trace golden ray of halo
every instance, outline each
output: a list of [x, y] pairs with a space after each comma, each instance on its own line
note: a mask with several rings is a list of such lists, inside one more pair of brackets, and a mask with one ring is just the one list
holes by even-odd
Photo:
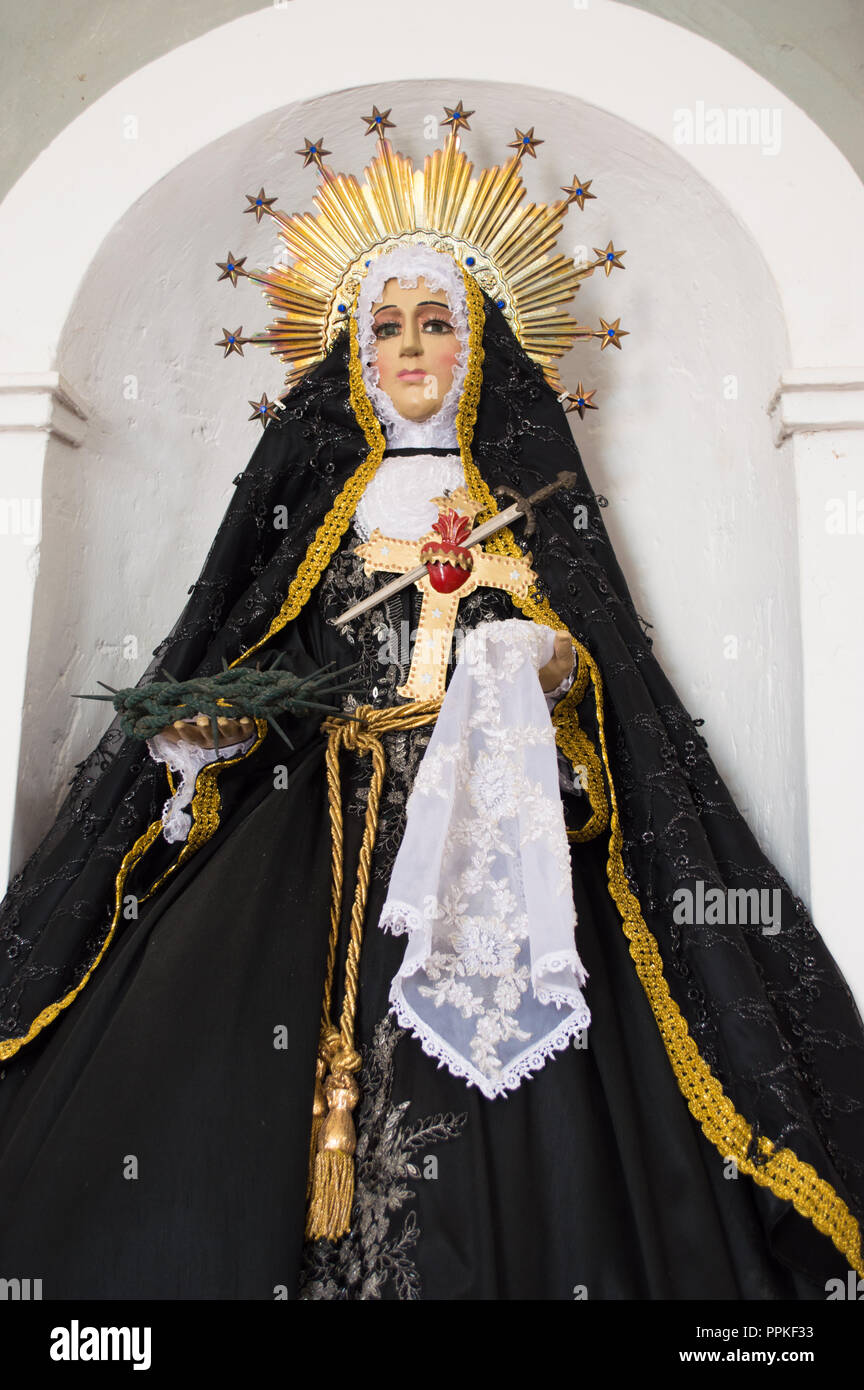
[[473, 165], [461, 148], [458, 134], [449, 132], [444, 145], [425, 157], [423, 169], [416, 169], [411, 159], [396, 152], [386, 138], [381, 138], [361, 180], [318, 163], [320, 184], [312, 200], [315, 211], [289, 214], [267, 207], [292, 263], [248, 272], [276, 313], [273, 323], [247, 341], [267, 346], [287, 364], [286, 386], [291, 386], [325, 355], [345, 326], [352, 299], [370, 261], [399, 244], [421, 244], [447, 252], [468, 269], [503, 312], [527, 353], [541, 365], [553, 388], [561, 390], [556, 363], [577, 341], [595, 336], [594, 330], [577, 322], [564, 308], [600, 261], [581, 264], [554, 249], [572, 198], [549, 204], [526, 202], [519, 154], [474, 176]]

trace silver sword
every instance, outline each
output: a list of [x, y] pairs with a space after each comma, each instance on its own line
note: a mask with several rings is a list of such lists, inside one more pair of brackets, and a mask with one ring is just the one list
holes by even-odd
[[[559, 472], [555, 481], [545, 486], [527, 498], [510, 488], [500, 487], [495, 489], [496, 495], [507, 495], [516, 499], [511, 505], [474, 529], [466, 542], [467, 547], [475, 546], [521, 517], [526, 519], [525, 535], [532, 535], [535, 529], [534, 507], [557, 491], [573, 487], [578, 481], [578, 475], [573, 472]], [[373, 593], [355, 604], [336, 618], [330, 620], [332, 626], [339, 627], [426, 576], [427, 568], [424, 563], [409, 571], [395, 577]]]

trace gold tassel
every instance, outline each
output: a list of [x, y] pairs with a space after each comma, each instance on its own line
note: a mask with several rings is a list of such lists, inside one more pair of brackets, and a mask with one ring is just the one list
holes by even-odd
[[316, 1064], [316, 1076], [314, 1092], [312, 1122], [310, 1141], [306, 1196], [308, 1201], [313, 1185], [313, 1177], [317, 1152], [319, 1134], [328, 1108], [323, 1084], [327, 1069], [327, 1061], [319, 1049], [319, 1054]]
[[[381, 791], [386, 765], [381, 733], [395, 729], [408, 729], [435, 722], [441, 703], [440, 699], [382, 710], [359, 706], [350, 720], [328, 718], [321, 727], [328, 735], [326, 760], [332, 848], [331, 917], [314, 1100], [307, 1193], [306, 1239], [335, 1241], [349, 1232], [355, 1187], [356, 1135], [352, 1113], [359, 1100], [359, 1088], [353, 1076], [361, 1069], [361, 1059], [353, 1044], [359, 980], [359, 962]], [[370, 754], [373, 769], [371, 778], [350, 923], [342, 1012], [338, 1030], [331, 1019], [334, 972], [340, 926], [343, 879], [343, 834], [339, 756], [340, 749]]]
[[[349, 1231], [355, 1184], [354, 1163], [356, 1136], [352, 1112], [359, 1099], [359, 1089], [350, 1072], [343, 1069], [342, 1053], [333, 1070], [326, 1080], [324, 1088], [329, 1109], [326, 1117], [319, 1128], [307, 1218], [306, 1237], [313, 1240], [323, 1238], [333, 1242]], [[348, 1064], [361, 1061], [355, 1052]]]

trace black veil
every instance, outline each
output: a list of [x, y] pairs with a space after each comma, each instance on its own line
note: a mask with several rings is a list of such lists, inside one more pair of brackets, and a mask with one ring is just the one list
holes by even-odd
[[[691, 1110], [721, 1154], [735, 1154], [746, 1131], [746, 1169], [754, 1178], [775, 1249], [812, 1270], [836, 1272], [836, 1257], [812, 1228], [828, 1234], [852, 1265], [861, 1265], [859, 1224], [864, 1211], [864, 1030], [852, 994], [804, 908], [762, 852], [716, 771], [703, 737], [662, 672], [627, 589], [561, 405], [493, 302], [484, 295], [483, 378], [472, 444], [473, 459], [489, 487], [507, 483], [528, 495], [565, 469], [577, 473], [578, 483], [543, 505], [530, 545], [542, 595], [595, 660], [603, 684], [602, 702], [589, 685], [579, 720], [598, 748], [604, 737], [620, 821], [620, 853], [610, 837], [610, 889], [619, 905], [635, 894], [646, 933], [624, 927], [646, 991], [660, 966], [646, 955], [646, 940], [656, 940], [671, 1003], [648, 993], [671, 1059], [677, 1012], [713, 1080], [708, 1089], [683, 1050], [675, 1070]], [[237, 488], [181, 616], [139, 683], [152, 681], [160, 661], [178, 679], [214, 672], [261, 640], [279, 609], [317, 527], [369, 448], [350, 401], [347, 334], [285, 398], [279, 420], [268, 423]], [[11, 884], [0, 909], [0, 1049], [7, 1073], [26, 1067], [28, 1047], [21, 1044], [36, 1017], [80, 984], [100, 951], [114, 907], [115, 878], [129, 846], [160, 815], [166, 792], [164, 768], [150, 760], [141, 741], [125, 738], [116, 719], [77, 771], [52, 829]], [[781, 930], [769, 935], [758, 925], [675, 925], [675, 890], [709, 888], [775, 890], [781, 895]], [[789, 1150], [798, 1161], [780, 1172], [771, 1154]], [[286, 508], [288, 526], [273, 527], [275, 508]], [[788, 1220], [791, 1200], [809, 1221]], [[573, 845], [574, 867], [579, 872], [580, 846]]]

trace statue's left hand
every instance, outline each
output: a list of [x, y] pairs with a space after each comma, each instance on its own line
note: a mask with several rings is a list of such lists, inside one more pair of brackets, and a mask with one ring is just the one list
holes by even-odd
[[565, 632], [556, 632], [554, 640], [554, 651], [551, 660], [539, 670], [539, 674], [542, 690], [546, 693], [553, 691], [565, 680], [572, 670], [575, 660], [573, 648], [569, 634]]

